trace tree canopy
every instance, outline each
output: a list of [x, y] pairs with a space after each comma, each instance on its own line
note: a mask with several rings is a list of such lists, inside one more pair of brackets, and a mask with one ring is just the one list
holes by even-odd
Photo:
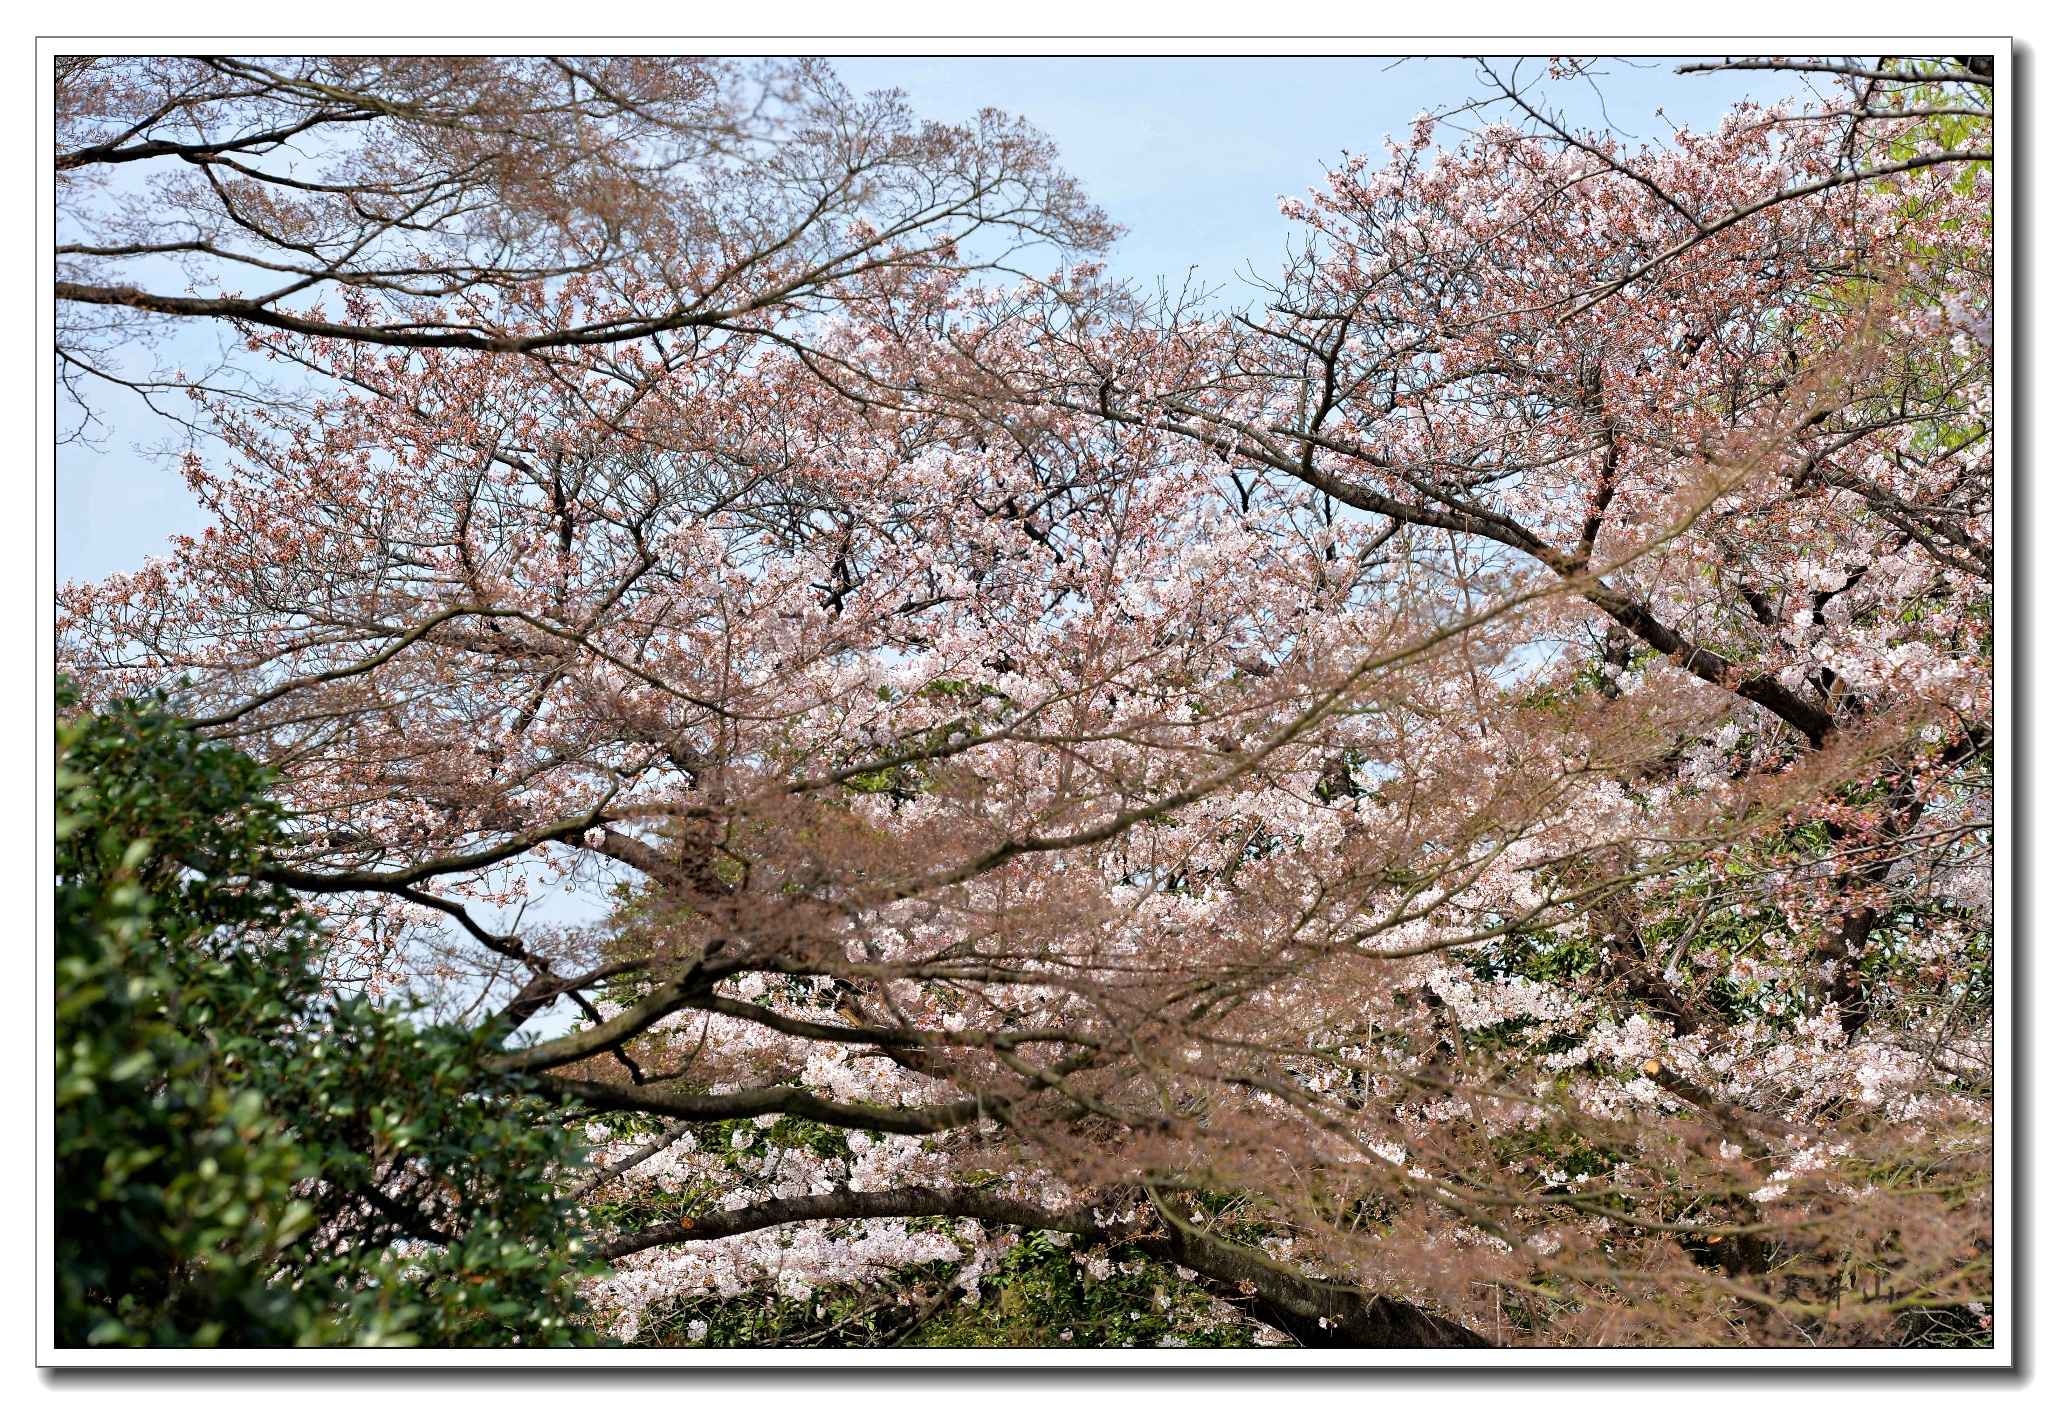
[[591, 1334], [572, 1323], [583, 1229], [551, 1178], [576, 1160], [576, 1139], [531, 1103], [523, 1080], [483, 1073], [486, 1031], [415, 1025], [398, 1012], [323, 993], [310, 944], [319, 934], [293, 896], [256, 876], [285, 831], [262, 772], [246, 755], [199, 737], [157, 699], [60, 722], [57, 806], [57, 1338], [60, 1345], [584, 1344]]

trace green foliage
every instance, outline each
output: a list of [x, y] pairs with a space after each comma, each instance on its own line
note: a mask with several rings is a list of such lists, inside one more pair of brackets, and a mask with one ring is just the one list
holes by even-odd
[[[1071, 1242], [1066, 1235], [1027, 1231], [970, 1293], [960, 1286], [961, 1262], [940, 1262], [898, 1269], [876, 1285], [830, 1288], [798, 1299], [765, 1286], [727, 1299], [683, 1296], [647, 1316], [636, 1344], [709, 1347], [888, 1346], [944, 1348], [1250, 1347], [1256, 1326], [1174, 1270], [1127, 1251]], [[911, 1221], [911, 1230], [951, 1231], [950, 1221]]]
[[1460, 952], [1454, 958], [1470, 972], [1475, 980], [1486, 981], [1503, 978], [1517, 978], [1544, 984], [1566, 985], [1598, 971], [1603, 963], [1599, 940], [1581, 931], [1572, 933], [1539, 930], [1516, 933], [1498, 942]]
[[[257, 876], [284, 835], [284, 814], [263, 792], [269, 777], [245, 754], [200, 740], [157, 697], [62, 721], [58, 729], [56, 941], [57, 1340], [61, 1345], [568, 1344], [588, 1339], [570, 1320], [582, 1257], [575, 1216], [550, 1186], [549, 1172], [573, 1154], [570, 1135], [516, 1080], [482, 1072], [483, 1035], [455, 1027], [422, 1027], [361, 1000], [323, 1000], [310, 952], [316, 928], [290, 895]], [[60, 683], [59, 715], [75, 710], [76, 698]]]
[[1027, 1231], [996, 1268], [983, 1278], [979, 1301], [938, 1314], [907, 1338], [907, 1345], [935, 1347], [1066, 1347], [1251, 1346], [1255, 1325], [1173, 1270], [1120, 1249], [1080, 1250], [1059, 1235]]
[[1994, 1343], [1989, 1313], [1972, 1309], [1970, 1303], [1934, 1307], [1913, 1307], [1901, 1312], [1899, 1321], [1894, 1329], [1894, 1339], [1899, 1346], [1921, 1349], [1991, 1348]]
[[[948, 1236], [960, 1249], [957, 1257], [895, 1268], [871, 1282], [825, 1286], [794, 1295], [767, 1281], [728, 1297], [687, 1294], [653, 1306], [640, 1320], [634, 1345], [673, 1347], [916, 1347], [1250, 1345], [1256, 1326], [1203, 1289], [1194, 1276], [1152, 1261], [1130, 1245], [1112, 1247], [1029, 1230], [975, 1282], [963, 1274], [977, 1246], [953, 1218], [909, 1219], [905, 1231]], [[765, 1127], [746, 1119], [693, 1125], [690, 1144], [697, 1154], [717, 1156], [723, 1171], [679, 1183], [635, 1181], [629, 1193], [599, 1200], [591, 1215], [609, 1233], [624, 1233], [712, 1208], [734, 1183], [759, 1183], [780, 1151], [803, 1150], [829, 1163], [850, 1155], [845, 1130], [784, 1115]], [[1253, 1240], [1276, 1229], [1238, 1196], [1202, 1195], [1211, 1230], [1227, 1225], [1236, 1238]], [[615, 1138], [643, 1137], [660, 1128], [654, 1120], [629, 1113], [602, 1113], [592, 1119]]]
[[837, 1286], [820, 1289], [800, 1298], [764, 1284], [730, 1298], [682, 1297], [649, 1314], [633, 1344], [659, 1347], [760, 1348], [839, 1347], [874, 1348], [901, 1344], [934, 1315], [956, 1306], [960, 1299], [955, 1287], [957, 1264], [936, 1263], [898, 1268], [880, 1282], [867, 1286]]

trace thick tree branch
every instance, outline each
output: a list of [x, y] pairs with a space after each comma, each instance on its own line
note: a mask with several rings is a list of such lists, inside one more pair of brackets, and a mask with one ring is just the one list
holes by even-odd
[[738, 1210], [673, 1220], [617, 1238], [597, 1248], [598, 1256], [613, 1261], [653, 1247], [672, 1243], [713, 1240], [784, 1224], [816, 1220], [929, 1217], [964, 1217], [1034, 1229], [1085, 1235], [1100, 1233], [1088, 1209], [1053, 1211], [1021, 1200], [971, 1188], [907, 1188], [862, 1192], [842, 1190], [831, 1193], [773, 1200]]
[[708, 971], [701, 960], [693, 960], [675, 977], [633, 1002], [624, 1012], [596, 1026], [493, 1058], [488, 1065], [494, 1070], [509, 1072], [537, 1072], [574, 1063], [623, 1046], [666, 1016], [684, 1007], [692, 997], [707, 994], [724, 972]]
[[1343, 1284], [1310, 1279], [1255, 1250], [1225, 1241], [1182, 1221], [1154, 1194], [1151, 1204], [1166, 1232], [1104, 1227], [1091, 1207], [1055, 1211], [1021, 1199], [972, 1188], [908, 1187], [881, 1191], [843, 1191], [773, 1200], [737, 1210], [676, 1219], [623, 1235], [599, 1247], [598, 1255], [611, 1262], [665, 1244], [713, 1240], [796, 1222], [882, 1218], [954, 1217], [1093, 1238], [1116, 1237], [1149, 1256], [1187, 1267], [1236, 1293], [1248, 1285], [1256, 1295], [1252, 1313], [1311, 1346], [1382, 1348], [1484, 1348], [1491, 1344], [1464, 1326], [1406, 1303]]
[[881, 1105], [830, 1102], [796, 1088], [770, 1087], [717, 1095], [687, 1094], [662, 1087], [605, 1083], [550, 1075], [540, 1078], [541, 1090], [556, 1097], [573, 1098], [594, 1109], [642, 1112], [700, 1122], [735, 1120], [770, 1114], [794, 1116], [818, 1123], [885, 1134], [920, 1135], [1008, 1115], [1008, 1103], [998, 1098], [980, 1098], [928, 1107], [900, 1108]]
[[319, 873], [275, 866], [258, 870], [256, 877], [298, 891], [337, 893], [346, 892], [388, 892], [417, 898], [418, 894], [405, 891], [421, 881], [458, 872], [474, 872], [525, 853], [546, 843], [579, 836], [597, 824], [612, 794], [608, 795], [585, 814], [523, 832], [487, 849], [464, 854], [457, 854], [395, 870]]
[[1305, 1345], [1369, 1348], [1488, 1348], [1492, 1343], [1461, 1325], [1406, 1303], [1348, 1285], [1307, 1278], [1256, 1250], [1223, 1240], [1181, 1219], [1158, 1194], [1148, 1191], [1153, 1207], [1165, 1229], [1168, 1255], [1172, 1260], [1220, 1282], [1250, 1283], [1257, 1294], [1254, 1314], [1294, 1336]]

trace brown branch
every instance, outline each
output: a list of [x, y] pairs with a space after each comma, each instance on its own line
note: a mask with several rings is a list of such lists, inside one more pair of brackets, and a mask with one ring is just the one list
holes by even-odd
[[[1309, 1345], [1362, 1348], [1485, 1348], [1492, 1343], [1457, 1323], [1404, 1302], [1344, 1284], [1310, 1279], [1255, 1250], [1217, 1238], [1177, 1218], [1155, 1194], [1150, 1197], [1165, 1235], [1127, 1229], [1114, 1235], [1146, 1255], [1184, 1266], [1237, 1293], [1248, 1284], [1257, 1296], [1251, 1313]], [[650, 1248], [673, 1243], [714, 1240], [791, 1223], [820, 1220], [929, 1217], [965, 1218], [1098, 1239], [1110, 1235], [1090, 1206], [1063, 1211], [974, 1188], [909, 1187], [868, 1193], [848, 1190], [774, 1200], [732, 1211], [679, 1218], [613, 1239], [596, 1250], [599, 1257], [612, 1262]]]
[[453, 873], [475, 871], [518, 856], [551, 841], [561, 841], [584, 832], [598, 823], [605, 805], [616, 792], [615, 787], [587, 813], [523, 832], [489, 848], [466, 854], [457, 854], [395, 870], [320, 873], [276, 866], [262, 868], [254, 876], [293, 890], [330, 893], [375, 891], [417, 897], [405, 890], [426, 879]]
[[1035, 1229], [1084, 1235], [1100, 1233], [1089, 1210], [1053, 1211], [1021, 1200], [966, 1187], [945, 1189], [910, 1187], [868, 1192], [841, 1190], [826, 1194], [772, 1200], [738, 1210], [668, 1221], [598, 1246], [596, 1255], [610, 1262], [653, 1247], [672, 1243], [713, 1240], [790, 1223], [826, 1219], [965, 1217]]
[[793, 1087], [770, 1087], [717, 1095], [688, 1094], [661, 1087], [606, 1083], [548, 1075], [540, 1078], [541, 1091], [560, 1098], [573, 1098], [594, 1109], [642, 1112], [700, 1122], [728, 1121], [770, 1114], [788, 1115], [823, 1124], [886, 1134], [920, 1135], [974, 1123], [987, 1118], [1003, 1119], [1009, 1112], [1004, 1099], [983, 1097], [929, 1107], [899, 1108], [876, 1104], [830, 1102]]
[[1831, 74], [1912, 85], [1947, 82], [1965, 83], [1986, 87], [1995, 86], [1988, 66], [1980, 73], [1971, 68], [1938, 70], [1931, 72], [1873, 69], [1845, 63], [1767, 59], [1755, 59], [1681, 65], [1672, 70], [1677, 74], [1741, 71], [1807, 72]]
[[1585, 301], [1563, 313], [1559, 323], [1565, 323], [1624, 289], [1659, 267], [1718, 234], [1767, 209], [1828, 190], [1947, 163], [1990, 163], [1991, 152], [1972, 149], [1955, 152], [1935, 152], [1879, 167], [1861, 168], [1782, 190], [1704, 224], [1699, 231], [1624, 274], [1594, 287], [1585, 294]]
[[1178, 1217], [1157, 1192], [1147, 1189], [1149, 1200], [1165, 1229], [1167, 1257], [1214, 1280], [1236, 1284], [1249, 1283], [1258, 1296], [1252, 1314], [1289, 1333], [1304, 1345], [1361, 1348], [1490, 1348], [1492, 1343], [1460, 1324], [1401, 1301], [1345, 1284], [1308, 1278], [1256, 1250], [1221, 1239]]

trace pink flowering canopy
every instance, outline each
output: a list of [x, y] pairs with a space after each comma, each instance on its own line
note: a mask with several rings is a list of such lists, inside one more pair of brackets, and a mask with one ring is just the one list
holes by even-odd
[[[608, 246], [605, 265], [435, 290], [437, 326], [489, 329], [490, 345], [392, 334], [389, 289], [351, 286], [333, 325], [244, 317], [245, 353], [319, 387], [299, 397], [192, 392], [214, 438], [185, 468], [215, 524], [140, 571], [63, 590], [63, 664], [95, 698], [166, 686], [199, 727], [274, 766], [297, 836], [273, 874], [327, 914], [336, 986], [429, 994], [505, 1027], [504, 1063], [587, 1110], [594, 1158], [577, 1183], [617, 1273], [592, 1287], [593, 1310], [624, 1339], [704, 1341], [721, 1302], [866, 1293], [917, 1323], [979, 1291], [1024, 1235], [1065, 1245], [1095, 1279], [1147, 1259], [1202, 1287], [1171, 1319], [1317, 1344], [1896, 1344], [1990, 1326], [1992, 576], [1990, 73], [1978, 60], [1812, 62], [1816, 94], [1641, 145], [1566, 127], [1505, 78], [1462, 133], [1436, 119], [1285, 207], [1298, 252], [1254, 312], [1149, 302], [1084, 261], [1103, 229], [1027, 128], [896, 132], [892, 170], [1052, 192], [1042, 203], [949, 205], [944, 238], [903, 217], [906, 184], [844, 197], [792, 287], [707, 332], [650, 325], [676, 271]], [[751, 195], [704, 179], [691, 248], [750, 277]], [[1044, 281], [994, 275], [966, 250], [1028, 222], [1077, 259]], [[556, 928], [515, 919], [542, 882], [567, 877], [610, 894], [602, 921]], [[519, 1031], [572, 1002], [579, 1021], [551, 1038]]]

